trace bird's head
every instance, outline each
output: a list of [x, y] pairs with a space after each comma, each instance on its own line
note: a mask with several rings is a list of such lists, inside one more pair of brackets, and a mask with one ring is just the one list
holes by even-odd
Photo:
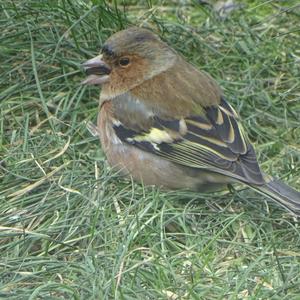
[[109, 38], [104, 44], [100, 55], [87, 61], [83, 65], [87, 74], [89, 75], [83, 84], [101, 84], [103, 89], [102, 93], [106, 91], [107, 95], [106, 97], [109, 98], [128, 91], [133, 88], [173, 66], [176, 60], [177, 54], [168, 45], [161, 41], [159, 37], [150, 31], [145, 29], [133, 27], [116, 33]]

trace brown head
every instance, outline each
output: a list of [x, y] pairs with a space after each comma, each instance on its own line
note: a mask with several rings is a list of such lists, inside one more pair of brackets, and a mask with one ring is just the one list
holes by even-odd
[[161, 41], [159, 37], [150, 31], [142, 28], [133, 27], [125, 30], [120, 31], [111, 36], [105, 43], [102, 48], [102, 53], [98, 56], [90, 60], [83, 64], [83, 65], [89, 77], [82, 83], [87, 84], [102, 84], [102, 91], [101, 98], [106, 99], [111, 98], [117, 95], [125, 92], [135, 87], [145, 81], [161, 73], [174, 65], [177, 55], [168, 45]]

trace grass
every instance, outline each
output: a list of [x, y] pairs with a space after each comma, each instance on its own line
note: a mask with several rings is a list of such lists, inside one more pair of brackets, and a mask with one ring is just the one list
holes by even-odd
[[87, 121], [95, 122], [98, 110], [98, 89], [79, 85], [85, 76], [80, 69], [80, 63], [96, 54], [104, 41], [109, 35], [131, 24], [150, 26], [191, 62], [212, 74], [223, 88], [226, 96], [242, 116], [245, 128], [254, 144], [263, 169], [270, 174], [280, 177], [294, 187], [300, 186], [300, 104], [299, 39], [300, 8], [296, 1], [243, 1], [243, 8], [232, 12], [226, 19], [221, 19], [211, 7], [195, 1], [181, 1], [181, 6], [175, 1], [120, 1], [111, 3], [103, 1], [38, 1], [1, 1], [0, 55], [1, 59], [0, 98], [0, 252], [0, 299], [295, 299], [300, 299], [300, 227], [293, 217], [277, 206], [249, 189], [213, 194], [202, 194], [160, 191], [155, 188], [146, 188], [121, 178], [108, 168], [98, 140], [92, 137], [86, 129]]

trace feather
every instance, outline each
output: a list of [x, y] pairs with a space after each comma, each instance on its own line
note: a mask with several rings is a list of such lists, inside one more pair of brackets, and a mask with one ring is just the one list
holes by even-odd
[[250, 184], [264, 184], [264, 180], [257, 162], [255, 153], [253, 148], [247, 140], [234, 111], [222, 97], [219, 105], [210, 106], [205, 109], [206, 114], [203, 116], [194, 115], [178, 119], [167, 119], [156, 116], [148, 120], [148, 128], [142, 130], [126, 128], [123, 122], [114, 127], [117, 136], [123, 141], [141, 149], [163, 157], [178, 164], [194, 168], [205, 168], [211, 171], [220, 173]]

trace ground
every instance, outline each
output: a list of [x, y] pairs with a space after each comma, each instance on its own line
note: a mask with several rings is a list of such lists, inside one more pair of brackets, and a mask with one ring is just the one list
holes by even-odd
[[228, 100], [237, 110], [254, 145], [263, 170], [282, 179], [296, 188], [300, 186], [300, 50], [300, 8], [296, 1], [237, 1], [233, 11], [218, 11], [213, 1], [96, 1], [49, 1], [1, 1], [0, 66], [0, 247], [1, 251], [0, 272], [0, 299], [17, 299], [295, 299], [300, 299], [300, 232], [297, 220], [287, 212], [251, 190], [241, 187], [215, 194], [203, 194], [160, 191], [156, 188], [146, 188], [122, 178], [107, 166], [98, 140], [87, 131], [87, 122], [95, 122], [98, 110], [99, 88], [82, 86], [80, 82], [85, 78], [79, 63], [96, 55], [106, 38], [114, 32], [132, 25], [150, 27], [194, 65], [210, 73], [221, 85]]

